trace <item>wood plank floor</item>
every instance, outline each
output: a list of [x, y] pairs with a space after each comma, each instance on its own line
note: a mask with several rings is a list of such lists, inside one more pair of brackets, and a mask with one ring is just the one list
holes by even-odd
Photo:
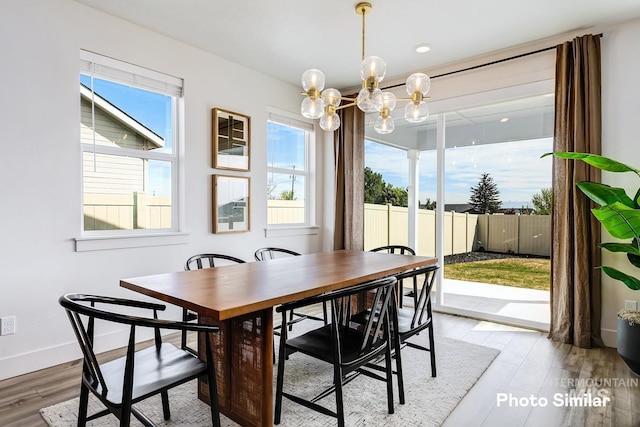
[[[435, 314], [435, 334], [500, 349], [501, 353], [451, 414], [444, 424], [445, 427], [535, 427], [594, 426], [629, 427], [640, 426], [640, 390], [638, 377], [631, 373], [614, 349], [582, 349], [549, 341], [543, 333], [450, 315]], [[38, 413], [39, 409], [77, 396], [79, 388], [80, 362], [73, 362], [2, 381], [0, 381], [0, 426], [39, 427], [47, 426]], [[554, 394], [561, 396], [570, 395], [571, 390], [590, 389], [595, 397], [599, 391], [612, 401], [604, 407], [555, 406]], [[549, 399], [545, 407], [513, 404], [530, 402], [531, 397]], [[116, 357], [120, 352], [114, 351], [101, 355], [104, 360]], [[498, 396], [512, 397], [511, 406], [508, 401], [497, 405]]]

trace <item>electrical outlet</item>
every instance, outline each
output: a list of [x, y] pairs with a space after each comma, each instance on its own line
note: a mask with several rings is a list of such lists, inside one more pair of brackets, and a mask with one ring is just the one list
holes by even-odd
[[625, 302], [624, 309], [630, 311], [637, 311], [638, 309], [637, 305], [637, 301], [631, 300], [625, 300]]
[[4, 317], [0, 318], [0, 335], [5, 335], [14, 334], [16, 329], [16, 320], [15, 316], [6, 316], [8, 317]]

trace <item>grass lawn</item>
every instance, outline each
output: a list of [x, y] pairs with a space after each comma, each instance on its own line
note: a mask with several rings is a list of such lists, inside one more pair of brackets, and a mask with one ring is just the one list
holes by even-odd
[[468, 262], [445, 265], [444, 272], [445, 278], [524, 288], [530, 289], [549, 290], [550, 282], [550, 260], [537, 258], [509, 258], [507, 259], [502, 259], [472, 262]]

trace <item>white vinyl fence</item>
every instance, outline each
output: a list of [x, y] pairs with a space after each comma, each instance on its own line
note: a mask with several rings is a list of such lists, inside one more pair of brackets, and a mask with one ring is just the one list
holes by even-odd
[[[479, 250], [543, 256], [549, 256], [551, 243], [550, 216], [546, 215], [479, 215], [445, 212], [444, 217], [444, 255], [463, 253]], [[365, 250], [392, 244], [407, 245], [408, 212], [407, 208], [384, 205], [365, 204]], [[435, 248], [436, 224], [435, 211], [420, 209], [418, 217], [418, 254], [428, 256], [435, 256]]]

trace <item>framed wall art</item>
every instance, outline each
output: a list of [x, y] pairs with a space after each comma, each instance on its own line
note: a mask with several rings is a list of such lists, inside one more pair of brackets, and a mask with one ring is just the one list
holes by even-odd
[[213, 119], [212, 123], [213, 131], [213, 135], [212, 139], [213, 145], [213, 167], [219, 169], [225, 169], [241, 171], [249, 171], [250, 167], [250, 117], [245, 115], [217, 108], [212, 109]]
[[245, 232], [250, 230], [250, 178], [248, 177], [221, 175], [213, 175], [213, 233]]

